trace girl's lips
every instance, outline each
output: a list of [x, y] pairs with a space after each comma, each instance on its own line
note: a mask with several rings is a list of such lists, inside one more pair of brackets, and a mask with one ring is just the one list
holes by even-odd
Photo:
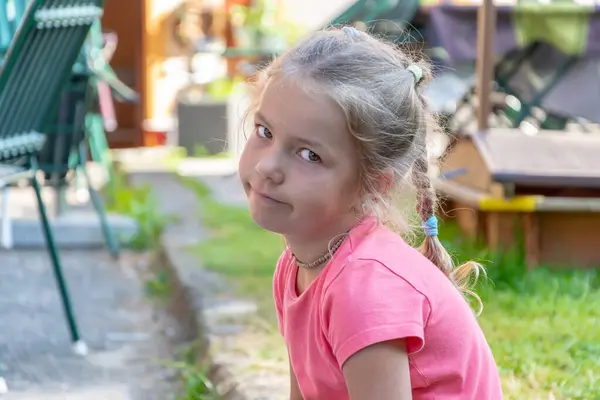
[[252, 189], [252, 190], [261, 201], [269, 203], [274, 205], [278, 205], [287, 204], [263, 192], [257, 191], [259, 190]]
[[263, 194], [259, 192], [256, 192], [258, 196], [265, 200], [281, 204], [285, 204], [284, 203], [270, 196]]

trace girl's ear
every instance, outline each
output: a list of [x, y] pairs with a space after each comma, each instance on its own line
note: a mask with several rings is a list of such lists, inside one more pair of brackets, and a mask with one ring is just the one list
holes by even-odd
[[[392, 169], [388, 169], [383, 172], [379, 174], [375, 181], [373, 182], [372, 189], [379, 195], [383, 196], [392, 188], [394, 181], [394, 175]], [[361, 194], [361, 203], [359, 209], [364, 209], [365, 206], [368, 206], [369, 202], [376, 203], [379, 197], [377, 195], [367, 192]]]
[[376, 184], [377, 192], [384, 196], [392, 187], [394, 182], [394, 175], [392, 169], [386, 169], [377, 177]]

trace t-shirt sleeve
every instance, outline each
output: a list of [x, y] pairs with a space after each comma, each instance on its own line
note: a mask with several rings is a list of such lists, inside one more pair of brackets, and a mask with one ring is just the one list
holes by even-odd
[[347, 264], [333, 280], [325, 292], [323, 306], [324, 329], [340, 368], [350, 356], [371, 345], [389, 340], [404, 339], [409, 355], [422, 349], [424, 345], [424, 330], [430, 311], [428, 299], [405, 279], [376, 260], [358, 260]]

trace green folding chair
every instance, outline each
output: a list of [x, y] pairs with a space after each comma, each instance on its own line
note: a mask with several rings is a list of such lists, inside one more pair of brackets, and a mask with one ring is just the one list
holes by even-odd
[[6, 54], [0, 74], [0, 187], [25, 178], [30, 180], [35, 193], [45, 237], [74, 349], [79, 354], [86, 354], [87, 348], [79, 333], [62, 270], [61, 262], [42, 197], [40, 184], [36, 175], [38, 160], [45, 146], [47, 136], [43, 132], [59, 101], [62, 91], [72, 72], [72, 68], [81, 50], [91, 25], [102, 16], [102, 0], [30, 0], [17, 31]]
[[420, 0], [358, 0], [345, 9], [331, 21], [332, 26], [345, 25], [355, 25], [360, 22], [366, 26], [370, 32], [378, 36], [382, 36], [389, 40], [397, 43], [406, 44], [415, 42], [415, 34], [423, 36], [411, 25], [419, 9]]
[[[100, 96], [103, 103], [112, 106], [112, 94], [124, 101], [137, 101], [137, 94], [118, 79], [106, 59], [101, 25], [99, 20], [92, 25], [86, 43], [73, 67], [71, 78], [63, 89], [63, 95], [44, 131], [49, 137], [44, 150], [38, 159], [40, 168], [44, 173], [46, 185], [51, 185], [56, 193], [58, 215], [64, 208], [64, 193], [68, 185], [67, 176], [68, 171], [74, 171], [77, 194], [89, 194], [98, 215], [105, 241], [112, 256], [118, 258], [120, 251], [119, 244], [109, 225], [102, 199], [91, 184], [86, 168], [88, 148], [94, 161], [103, 166], [108, 174], [108, 183], [111, 184], [114, 174], [104, 127], [103, 117], [98, 106]], [[26, 0], [0, 0], [0, 53], [4, 55], [24, 14]], [[12, 244], [11, 225], [7, 213], [3, 211], [2, 239], [4, 247], [10, 248]], [[4, 207], [8, 202], [8, 186], [2, 193]], [[105, 90], [103, 96], [99, 93], [101, 88]], [[72, 112], [77, 108], [77, 113]]]
[[[425, 35], [425, 25], [417, 26], [412, 23], [416, 23], [415, 18], [419, 10], [420, 4], [420, 0], [396, 0], [396, 5], [386, 10], [381, 11], [369, 25], [372, 25], [372, 33], [376, 35], [382, 36], [388, 40], [405, 45], [422, 42]], [[393, 2], [387, 2], [390, 7]]]

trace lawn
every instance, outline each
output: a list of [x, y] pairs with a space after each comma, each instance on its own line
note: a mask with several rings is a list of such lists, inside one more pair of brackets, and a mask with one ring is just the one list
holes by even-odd
[[[488, 278], [480, 281], [477, 291], [484, 301], [484, 310], [479, 320], [495, 355], [501, 373], [506, 399], [584, 399], [589, 400], [600, 399], [600, 277], [597, 270], [579, 271], [552, 271], [542, 268], [527, 273], [522, 255], [517, 251], [499, 255], [491, 254], [481, 247], [464, 240], [453, 225], [449, 223], [441, 228], [442, 239], [458, 259], [476, 259], [482, 261], [488, 270]], [[201, 218], [212, 234], [210, 239], [194, 247], [193, 251], [201, 258], [204, 265], [229, 277], [239, 288], [240, 293], [257, 299], [261, 314], [275, 331], [275, 320], [271, 297], [271, 279], [274, 266], [283, 247], [283, 241], [279, 236], [262, 230], [254, 224], [245, 209], [219, 204], [212, 199], [207, 189], [196, 182], [186, 181], [197, 192], [201, 205]]]

